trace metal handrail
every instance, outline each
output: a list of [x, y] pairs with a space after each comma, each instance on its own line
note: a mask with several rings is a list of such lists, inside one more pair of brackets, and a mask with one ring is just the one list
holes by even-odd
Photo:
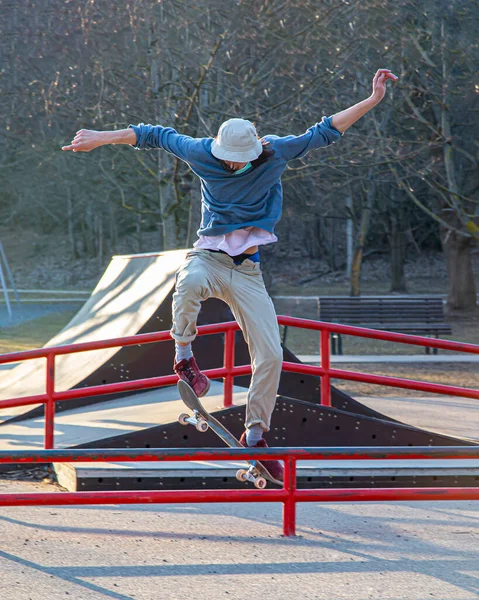
[[[206, 490], [79, 492], [64, 493], [0, 494], [0, 506], [18, 505], [101, 504], [227, 502], [264, 502], [279, 501], [283, 503], [283, 530], [285, 535], [295, 535], [296, 503], [308, 501], [323, 502], [354, 501], [443, 500], [479, 500], [479, 488], [305, 489], [298, 490], [296, 478], [297, 460], [322, 460], [326, 459], [349, 460], [372, 459], [479, 458], [479, 447], [391, 447], [343, 448], [189, 449], [53, 450], [54, 410], [56, 401], [172, 385], [177, 381], [176, 375], [164, 376], [55, 392], [55, 356], [87, 351], [157, 342], [172, 339], [167, 331], [120, 338], [12, 353], [0, 357], [0, 364], [46, 357], [46, 394], [0, 401], [0, 408], [45, 403], [45, 451], [30, 451], [0, 452], [0, 463], [38, 464], [48, 462], [142, 461], [237, 460], [274, 458], [285, 462], [284, 489], [262, 490]], [[321, 364], [316, 366], [283, 361], [283, 370], [321, 377], [321, 403], [329, 406], [331, 402], [331, 378], [359, 381], [479, 399], [479, 390], [368, 374], [331, 368], [330, 359], [330, 334], [334, 332], [394, 342], [479, 354], [479, 346], [461, 343], [337, 324], [279, 316], [278, 324], [319, 331]], [[205, 371], [210, 378], [224, 378], [225, 407], [232, 405], [234, 377], [251, 373], [251, 365], [234, 366], [235, 332], [240, 329], [236, 322], [199, 326], [198, 335], [225, 333], [224, 367]]]
[[274, 458], [284, 460], [285, 467], [283, 488], [262, 490], [208, 490], [72, 492], [60, 493], [14, 493], [0, 494], [0, 506], [32, 506], [164, 503], [261, 502], [283, 502], [283, 532], [285, 536], [295, 536], [296, 524], [296, 503], [301, 502], [325, 502], [459, 500], [479, 500], [479, 487], [431, 488], [417, 488], [297, 489], [297, 460], [346, 459], [379, 459], [458, 458], [479, 459], [479, 447], [466, 447], [374, 447], [354, 448], [278, 448], [152, 449], [98, 449], [58, 450], [0, 452], [0, 463], [18, 463], [39, 464], [47, 462], [108, 462], [218, 460], [238, 460]]

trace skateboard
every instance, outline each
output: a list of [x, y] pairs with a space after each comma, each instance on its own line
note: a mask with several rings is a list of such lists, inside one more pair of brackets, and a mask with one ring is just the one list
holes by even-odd
[[[193, 416], [187, 413], [180, 414], [178, 418], [179, 423], [186, 426], [191, 425], [195, 426], [198, 431], [205, 432], [210, 428], [230, 447], [234, 447], [243, 448], [244, 447], [231, 432], [230, 432], [215, 418], [203, 407], [198, 397], [190, 386], [184, 380], [179, 380], [177, 386], [181, 397], [186, 406], [193, 412]], [[260, 461], [253, 460], [248, 460], [249, 468], [238, 470], [236, 474], [237, 480], [243, 482], [248, 481], [253, 483], [256, 488], [263, 489], [267, 486], [268, 481], [282, 487], [283, 483], [273, 477]]]

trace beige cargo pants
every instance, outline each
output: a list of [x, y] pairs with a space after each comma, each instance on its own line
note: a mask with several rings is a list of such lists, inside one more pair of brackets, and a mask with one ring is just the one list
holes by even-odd
[[211, 297], [219, 298], [228, 304], [242, 331], [249, 348], [252, 368], [252, 378], [247, 398], [246, 419], [245, 424], [247, 428], [258, 422], [265, 431], [269, 430], [271, 417], [275, 404], [283, 356], [275, 310], [264, 284], [259, 264], [247, 259], [240, 265], [235, 265], [234, 261], [226, 254], [196, 249], [188, 253], [185, 261], [177, 273], [176, 288], [173, 298], [173, 323], [171, 334], [175, 340], [185, 343], [193, 341], [197, 333], [196, 326], [197, 317], [201, 307], [201, 302]]

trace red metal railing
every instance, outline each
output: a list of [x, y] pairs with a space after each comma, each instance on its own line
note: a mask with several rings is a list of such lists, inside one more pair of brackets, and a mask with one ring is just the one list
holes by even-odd
[[[218, 460], [226, 453], [224, 460], [266, 457], [276, 457], [285, 461], [285, 482], [283, 490], [251, 490], [144, 492], [103, 492], [60, 494], [22, 494], [0, 495], [0, 505], [14, 502], [47, 503], [69, 503], [142, 502], [184, 502], [269, 501], [275, 499], [284, 503], [284, 526], [286, 535], [294, 534], [295, 506], [298, 501], [382, 500], [447, 499], [479, 499], [479, 488], [447, 488], [351, 490], [296, 490], [296, 462], [298, 458], [309, 459], [325, 456], [326, 449], [308, 449], [318, 451], [312, 454], [303, 449], [268, 449], [264, 451], [217, 449], [211, 451], [191, 450], [182, 458], [179, 449], [170, 449], [157, 454], [155, 460], [203, 460], [203, 455]], [[321, 376], [321, 402], [328, 407], [331, 403], [331, 378], [379, 384], [389, 386], [479, 399], [479, 390], [392, 377], [380, 376], [330, 368], [330, 336], [332, 332], [368, 338], [475, 354], [479, 354], [479, 346], [468, 344], [302, 319], [280, 316], [278, 324], [320, 331], [320, 367], [283, 361], [283, 370], [293, 372]], [[171, 339], [168, 331], [121, 338], [0, 355], [0, 364], [42, 358], [46, 358], [46, 386], [44, 394], [0, 401], [0, 409], [41, 403], [45, 403], [45, 450], [56, 453], [47, 455], [57, 463], [68, 455], [59, 451], [53, 451], [55, 402], [65, 400], [172, 385], [178, 381], [176, 375], [149, 378], [57, 392], [55, 388], [55, 356], [88, 351], [158, 342]], [[205, 371], [209, 378], [224, 378], [224, 405], [232, 405], [234, 377], [251, 373], [251, 365], [234, 366], [234, 336], [239, 327], [235, 321], [198, 327], [198, 335], [225, 333], [224, 367]], [[18, 462], [18, 453], [0, 453], [0, 462]], [[447, 457], [464, 458], [462, 447], [447, 448]], [[30, 454], [30, 462], [53, 462], [40, 460], [40, 453]], [[374, 448], [363, 449], [363, 458], [372, 458]], [[405, 457], [409, 449], [397, 449], [396, 457]], [[420, 457], [429, 458], [433, 449], [425, 448]], [[82, 460], [87, 461], [96, 451], [85, 451]], [[108, 461], [112, 451], [101, 452], [102, 460]], [[351, 458], [352, 449], [347, 449], [347, 459]], [[124, 460], [148, 460], [144, 458], [130, 458]], [[69, 462], [73, 451], [68, 451]]]
[[[321, 377], [321, 404], [331, 406], [331, 386], [330, 382], [332, 378], [384, 385], [394, 387], [479, 399], [479, 390], [455, 386], [416, 381], [402, 378], [383, 376], [331, 368], [330, 359], [330, 336], [332, 332], [368, 338], [475, 354], [479, 354], [479, 346], [471, 344], [389, 332], [283, 316], [278, 316], [278, 323], [282, 325], [320, 331], [320, 367], [299, 363], [283, 362], [283, 371], [314, 375]], [[56, 402], [79, 398], [173, 385], [177, 382], [177, 375], [172, 375], [79, 388], [59, 392], [55, 391], [55, 357], [63, 355], [88, 351], [158, 342], [172, 339], [168, 331], [144, 334], [122, 338], [68, 345], [0, 355], [0, 364], [42, 358], [46, 358], [46, 393], [37, 395], [0, 401], [0, 410], [5, 408], [43, 403], [46, 405], [45, 414], [45, 449], [54, 448], [54, 407]], [[234, 343], [235, 331], [240, 329], [236, 322], [228, 322], [198, 327], [198, 335], [225, 334], [224, 357], [224, 367], [204, 371], [211, 378], [224, 378], [224, 407], [232, 406], [234, 377], [251, 373], [251, 365], [234, 366]]]
[[479, 487], [431, 488], [418, 488], [298, 489], [296, 483], [296, 472], [297, 460], [306, 460], [423, 459], [479, 459], [479, 446], [459, 447], [415, 447], [315, 448], [285, 448], [235, 449], [231, 448], [199, 449], [130, 449], [17, 451], [13, 452], [0, 451], [0, 463], [26, 463], [31, 464], [73, 462], [198, 461], [238, 460], [274, 458], [284, 461], [285, 468], [283, 489], [246, 490], [107, 491], [54, 493], [14, 493], [0, 494], [0, 506], [77, 505], [109, 504], [176, 503], [283, 502], [283, 531], [285, 536], [295, 535], [296, 521], [296, 503], [301, 502], [328, 502], [462, 500], [479, 500]]
[[[177, 375], [172, 375], [78, 388], [59, 392], [55, 391], [55, 360], [56, 356], [117, 347], [123, 347], [172, 340], [168, 331], [144, 334], [120, 338], [38, 349], [0, 355], [0, 364], [10, 363], [41, 358], [46, 358], [46, 390], [43, 394], [7, 399], [0, 401], [0, 409], [45, 403], [45, 448], [51, 450], [54, 446], [54, 407], [56, 402], [101, 395], [153, 388], [176, 384], [178, 380]], [[198, 328], [198, 335], [225, 334], [225, 367], [205, 371], [210, 378], [224, 378], [224, 387], [225, 407], [232, 404], [233, 377], [251, 373], [251, 365], [234, 366], [234, 332], [240, 329], [236, 322], [229, 322], [202, 326]]]
[[320, 354], [321, 362], [320, 367], [295, 363], [283, 362], [283, 371], [315, 375], [321, 377], [321, 403], [330, 407], [331, 396], [330, 379], [335, 379], [356, 381], [427, 392], [479, 399], [479, 390], [475, 389], [416, 381], [402, 378], [376, 375], [331, 368], [330, 363], [330, 334], [334, 333], [407, 344], [468, 353], [479, 355], [479, 346], [471, 344], [383, 331], [344, 325], [315, 321], [283, 316], [278, 316], [279, 324], [301, 328], [320, 332]]

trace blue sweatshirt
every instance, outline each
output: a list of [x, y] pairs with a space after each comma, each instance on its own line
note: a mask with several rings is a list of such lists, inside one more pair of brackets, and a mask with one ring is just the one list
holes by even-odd
[[302, 157], [313, 149], [328, 146], [341, 138], [340, 132], [331, 125], [331, 117], [323, 117], [322, 121], [312, 126], [302, 135], [281, 137], [267, 134], [263, 139], [268, 142], [274, 151], [274, 155], [262, 164], [239, 174], [228, 172], [211, 152], [212, 138], [194, 138], [177, 133], [173, 128], [140, 124], [136, 126], [132, 125], [137, 137], [136, 149], [146, 149], [161, 148], [187, 163], [193, 172], [199, 177], [201, 184], [202, 218], [198, 235], [222, 235], [244, 227], [256, 226], [274, 234], [274, 227], [280, 219], [282, 210], [282, 193], [281, 176], [287, 165], [288, 161]]

